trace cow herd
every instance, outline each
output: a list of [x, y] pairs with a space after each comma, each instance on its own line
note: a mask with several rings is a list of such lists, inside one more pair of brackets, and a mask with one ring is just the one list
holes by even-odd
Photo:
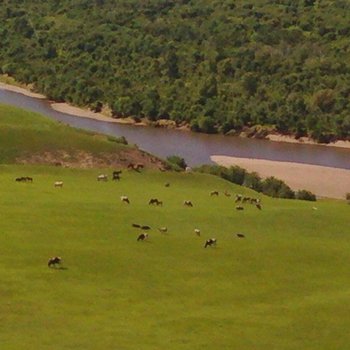
[[[236, 206], [236, 210], [244, 210], [243, 204], [253, 204], [260, 210], [262, 210], [261, 204], [261, 200], [256, 198], [249, 197], [245, 197], [238, 193], [235, 197], [235, 203], [241, 203], [240, 205]], [[217, 242], [217, 238], [210, 238], [205, 241], [204, 248], [211, 247], [215, 247]], [[142, 232], [137, 237], [137, 241], [144, 241], [148, 240], [150, 236], [148, 233]], [[163, 206], [163, 202], [156, 198], [151, 198], [148, 203], [150, 205], [157, 205]], [[147, 230], [151, 229], [151, 227], [134, 223], [133, 222], [132, 227], [137, 228], [143, 230]], [[193, 207], [193, 203], [189, 200], [183, 201], [183, 205], [189, 207]], [[159, 227], [158, 230], [161, 233], [167, 233], [169, 228], [165, 227]], [[121, 201], [130, 204], [130, 201], [127, 196], [121, 196]], [[210, 196], [219, 196], [219, 191], [210, 191]], [[246, 237], [243, 233], [236, 233], [236, 237], [241, 239]], [[196, 228], [194, 230], [195, 234], [200, 237], [201, 233], [200, 229]], [[227, 191], [222, 193], [227, 197], [231, 197], [231, 194]], [[168, 187], [171, 185], [167, 182], [164, 186]]]
[[[235, 194], [235, 203], [237, 203], [236, 210], [244, 210], [243, 204], [248, 204], [255, 205], [257, 209], [261, 210], [262, 208], [260, 199], [250, 197], [246, 197], [240, 194]], [[55, 256], [50, 258], [48, 261], [48, 267], [56, 267], [62, 263], [62, 257]], [[215, 247], [217, 243], [217, 238], [210, 238], [205, 241], [204, 248], [211, 247]], [[156, 198], [152, 198], [148, 201], [148, 205], [163, 206], [163, 201]], [[152, 228], [148, 225], [144, 225], [133, 223], [131, 227], [146, 231]], [[137, 237], [137, 241], [145, 241], [149, 239], [149, 234], [145, 232], [141, 232]], [[15, 179], [16, 182], [33, 182], [33, 178], [28, 176], [23, 176]], [[112, 172], [112, 180], [120, 180], [122, 171], [120, 169]], [[98, 182], [102, 181], [104, 182], [108, 181], [108, 174], [100, 174], [96, 177]], [[120, 198], [121, 202], [129, 205], [131, 203], [127, 195], [122, 195]], [[138, 171], [144, 167], [139, 164], [133, 164], [127, 168]], [[193, 202], [187, 199], [182, 202], [185, 207], [193, 207]], [[163, 234], [168, 233], [168, 229], [165, 225], [156, 229]], [[54, 181], [54, 187], [63, 188], [63, 181]], [[219, 196], [219, 191], [215, 190], [209, 193], [210, 197]], [[201, 236], [201, 232], [199, 228], [195, 228], [194, 233], [199, 237]], [[236, 233], [237, 238], [245, 238], [245, 235], [241, 233]], [[231, 197], [231, 194], [227, 191], [222, 193], [227, 197]], [[171, 183], [166, 183], [164, 187], [169, 187]]]

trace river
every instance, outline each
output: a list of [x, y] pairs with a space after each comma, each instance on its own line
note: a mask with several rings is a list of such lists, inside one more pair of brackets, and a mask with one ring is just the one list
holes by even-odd
[[22, 94], [5, 90], [0, 88], [0, 102], [36, 112], [59, 121], [66, 123], [72, 126], [115, 136], [125, 136], [130, 143], [135, 143], [142, 149], [163, 158], [172, 155], [178, 155], [184, 158], [190, 166], [211, 163], [210, 156], [215, 155], [221, 155], [246, 158], [252, 158], [320, 165], [346, 169], [350, 169], [350, 149], [341, 148], [318, 145], [308, 145], [261, 140], [219, 135], [209, 135], [170, 129], [125, 125], [101, 121], [73, 116], [53, 110], [48, 101], [26, 96]]

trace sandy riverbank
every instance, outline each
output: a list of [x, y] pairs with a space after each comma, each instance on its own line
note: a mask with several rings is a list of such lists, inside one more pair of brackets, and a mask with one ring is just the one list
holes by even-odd
[[0, 89], [1, 89], [17, 93], [30, 97], [40, 99], [46, 99], [46, 97], [44, 95], [30, 91], [29, 89], [16, 86], [0, 82]]
[[302, 137], [298, 139], [295, 139], [295, 137], [291, 136], [275, 134], [270, 134], [265, 138], [271, 141], [292, 143], [303, 144], [318, 145], [335, 147], [346, 148], [350, 148], [350, 141], [343, 141], [341, 140], [327, 144], [320, 144], [307, 137]]
[[305, 189], [314, 193], [318, 196], [331, 198], [344, 199], [347, 192], [350, 192], [350, 170], [298, 163], [273, 161], [267, 160], [244, 158], [231, 157], [227, 156], [214, 155], [210, 159], [219, 165], [228, 166], [237, 165], [250, 171], [254, 171], [260, 174], [262, 178], [273, 176], [284, 181], [294, 190]]
[[[135, 122], [134, 118], [112, 118], [111, 116], [100, 113], [95, 113], [87, 109], [73, 106], [67, 103], [58, 103], [50, 101], [51, 108], [59, 112], [68, 114], [74, 116], [112, 123], [125, 124], [139, 126], [148, 126], [170, 128], [185, 131], [190, 131], [189, 125], [176, 126], [173, 121], [165, 120], [160, 120], [154, 123], [150, 122], [145, 119], [140, 122]], [[274, 142], [283, 142], [301, 144], [319, 145], [321, 146], [347, 148], [350, 149], [350, 141], [337, 141], [333, 143], [325, 144], [319, 144], [311, 139], [304, 137], [296, 140], [293, 136], [288, 136], [276, 134], [270, 134], [265, 138]], [[28, 87], [28, 89], [0, 82], [0, 89], [22, 94], [31, 97], [41, 99], [47, 99], [44, 95], [32, 92]]]
[[145, 126], [147, 124], [143, 122], [136, 123], [132, 118], [118, 118], [118, 119], [107, 116], [101, 113], [97, 113], [84, 109], [70, 105], [66, 103], [51, 103], [51, 108], [59, 112], [79, 117], [87, 118], [96, 120], [101, 121], [113, 123], [126, 124], [141, 125]]

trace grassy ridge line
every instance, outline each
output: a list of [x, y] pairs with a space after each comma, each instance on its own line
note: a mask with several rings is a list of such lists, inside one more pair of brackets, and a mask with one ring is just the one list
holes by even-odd
[[4, 105], [0, 105], [0, 145], [2, 154], [0, 157], [0, 162], [12, 161], [24, 154], [40, 152], [50, 152], [60, 150], [70, 152], [74, 150], [85, 150], [97, 154], [101, 152], [110, 152], [126, 148], [122, 145], [118, 144], [109, 141], [107, 137], [103, 135], [95, 135], [86, 131], [78, 130], [56, 122], [35, 113]]
[[[244, 212], [235, 212], [233, 200], [222, 195], [217, 198], [208, 196], [211, 190], [237, 192], [256, 197], [254, 192], [209, 175], [148, 172], [141, 173], [125, 172], [121, 182], [97, 183], [98, 170], [65, 169], [54, 167], [0, 166], [1, 213], [3, 218], [0, 222], [0, 291], [3, 301], [0, 305], [2, 320], [0, 331], [4, 349], [83, 349], [182, 349], [315, 349], [346, 348], [350, 337], [342, 330], [350, 325], [346, 262], [350, 257], [348, 206], [342, 201], [319, 201], [316, 211], [312, 210], [312, 203], [264, 198], [262, 212], [249, 205]], [[149, 243], [136, 243], [137, 231], [131, 228], [132, 221], [147, 224], [153, 227], [167, 226], [170, 232], [165, 236], [152, 230]], [[68, 270], [56, 271], [47, 268], [46, 263], [48, 256], [61, 255]], [[21, 175], [33, 175], [34, 184], [18, 184], [13, 179]], [[218, 238], [218, 248], [203, 249], [204, 240], [213, 236]], [[162, 199], [165, 207], [152, 207], [147, 204], [150, 197]], [[181, 204], [184, 199], [193, 200], [194, 208], [186, 208]], [[55, 189], [52, 183], [57, 180], [65, 181], [63, 189]], [[130, 206], [120, 202], [119, 195], [129, 195]], [[247, 239], [235, 240], [234, 232], [245, 232]], [[195, 226], [203, 231], [199, 239], [193, 232]], [[170, 188], [164, 187], [164, 182], [170, 182]]]
[[0, 105], [0, 164], [20, 162], [47, 163], [59, 163], [78, 166], [98, 166], [117, 165], [124, 166], [131, 161], [139, 161], [150, 167], [155, 168], [162, 165], [162, 161], [136, 148], [123, 144], [123, 140], [113, 137], [77, 129], [49, 119], [36, 113], [30, 112], [10, 106], [4, 105]]

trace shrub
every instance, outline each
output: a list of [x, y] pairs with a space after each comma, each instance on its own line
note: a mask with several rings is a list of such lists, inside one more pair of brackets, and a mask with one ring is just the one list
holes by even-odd
[[285, 198], [293, 199], [295, 198], [295, 194], [288, 185], [287, 185], [281, 180], [277, 179], [274, 177], [269, 177], [262, 181], [262, 191], [263, 193], [272, 197]]
[[[186, 169], [187, 165], [184, 159], [176, 155], [172, 155], [172, 156], [167, 157], [167, 160], [170, 165], [174, 170], [178, 170], [176, 167], [182, 169], [182, 170]], [[175, 165], [175, 169], [174, 166]]]
[[128, 145], [128, 143], [127, 139], [123, 136], [116, 138], [118, 137], [108, 136], [108, 141], [113, 142], [119, 143], [124, 145]]
[[316, 201], [316, 195], [309, 191], [305, 190], [298, 190], [296, 194], [296, 199], [303, 200], [312, 201]]

